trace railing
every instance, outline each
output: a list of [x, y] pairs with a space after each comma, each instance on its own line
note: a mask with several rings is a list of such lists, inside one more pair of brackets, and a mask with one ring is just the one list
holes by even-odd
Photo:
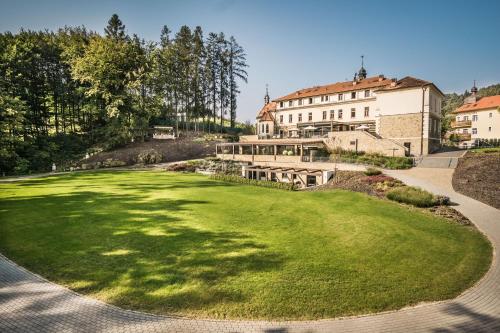
[[331, 162], [330, 157], [326, 156], [315, 156], [303, 155], [301, 159], [302, 162]]
[[456, 128], [471, 127], [472, 123], [472, 121], [470, 120], [465, 120], [461, 121], [451, 121], [451, 128]]
[[461, 141], [466, 141], [471, 140], [471, 134], [469, 133], [459, 133], [458, 135], [458, 139]]

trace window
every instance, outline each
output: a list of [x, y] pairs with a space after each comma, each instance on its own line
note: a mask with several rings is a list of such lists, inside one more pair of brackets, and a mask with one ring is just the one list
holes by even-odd
[[280, 106], [281, 108], [284, 107], [284, 102], [280, 102]]
[[491, 127], [488, 127], [488, 131], [491, 132]]
[[477, 121], [478, 119], [478, 115], [473, 115], [472, 117], [472, 121]]
[[365, 90], [364, 95], [365, 99], [367, 97], [370, 97], [370, 90]]
[[351, 92], [351, 99], [356, 99], [356, 92]]
[[460, 121], [460, 116], [457, 116], [456, 119], [456, 121]]
[[280, 123], [283, 123], [283, 115], [280, 115]]
[[298, 122], [302, 122], [302, 113], [299, 113], [298, 116]]
[[312, 121], [312, 114], [310, 111], [308, 114], [308, 121]]
[[463, 119], [465, 121], [469, 120], [468, 119], [468, 116], [464, 116]]
[[288, 106], [291, 107], [293, 106], [293, 101], [290, 100], [288, 103]]
[[330, 110], [330, 119], [332, 119], [333, 121], [334, 117], [334, 110]]
[[303, 99], [299, 99], [298, 101], [298, 105], [301, 106], [303, 105]]
[[265, 125], [263, 123], [261, 126], [261, 133], [265, 133], [264, 132]]
[[338, 101], [342, 101], [343, 99], [343, 94], [338, 94]]
[[326, 120], [327, 118], [327, 111], [323, 111], [322, 114], [322, 120]]
[[365, 107], [364, 110], [364, 117], [369, 117], [369, 107]]
[[489, 118], [492, 118], [492, 113], [489, 113]]
[[468, 129], [463, 129], [463, 134], [468, 134]]
[[325, 98], [324, 100], [325, 96], [321, 96], [321, 102], [324, 102]]
[[291, 114], [289, 114], [289, 117], [288, 122], [291, 123], [293, 122], [293, 115]]
[[309, 98], [309, 104], [313, 104], [313, 98]]
[[325, 97], [324, 95], [324, 100], [327, 101], [329, 101], [329, 97], [327, 94]]
[[356, 116], [356, 109], [355, 108], [351, 108], [351, 118], [355, 118]]
[[269, 133], [269, 124], [266, 124], [266, 133]]
[[342, 119], [343, 113], [342, 109], [338, 110], [338, 119]]
[[472, 134], [477, 134], [477, 128], [472, 128]]

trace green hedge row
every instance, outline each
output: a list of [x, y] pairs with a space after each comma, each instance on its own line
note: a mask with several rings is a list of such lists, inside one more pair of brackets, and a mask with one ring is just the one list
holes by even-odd
[[289, 183], [277, 182], [249, 179], [239, 176], [234, 175], [218, 174], [214, 174], [209, 177], [212, 179], [228, 182], [258, 186], [280, 189], [285, 190], [289, 190], [291, 191], [296, 189], [293, 183]]
[[402, 203], [410, 204], [419, 207], [430, 207], [435, 206], [440, 204], [440, 199], [436, 196], [431, 193], [416, 187], [408, 186], [401, 186], [388, 191], [386, 195], [388, 199]]
[[332, 154], [331, 159], [336, 160], [340, 162], [372, 165], [376, 166], [389, 169], [407, 169], [413, 167], [413, 159], [409, 157], [392, 157], [379, 154], [349, 151], [340, 150], [342, 151], [337, 151]]

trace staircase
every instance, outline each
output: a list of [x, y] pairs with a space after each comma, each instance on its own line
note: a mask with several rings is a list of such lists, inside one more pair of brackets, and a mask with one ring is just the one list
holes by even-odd
[[441, 157], [425, 156], [415, 160], [416, 166], [416, 167], [427, 168], [449, 168], [453, 169], [457, 167], [459, 157]]

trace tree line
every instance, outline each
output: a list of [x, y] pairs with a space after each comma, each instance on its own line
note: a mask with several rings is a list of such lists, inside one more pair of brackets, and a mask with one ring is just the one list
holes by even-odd
[[228, 126], [234, 128], [236, 124], [237, 100], [241, 83], [247, 82], [247, 65], [245, 51], [232, 36], [227, 38], [224, 33], [210, 33], [205, 37], [199, 25], [193, 30], [183, 25], [174, 36], [167, 26], [162, 28], [159, 42], [147, 41], [136, 35], [128, 35], [120, 18], [114, 13], [102, 35], [82, 27], [65, 27], [55, 31], [31, 31], [22, 29], [16, 35], [9, 32], [0, 34], [0, 173], [24, 173], [31, 170], [45, 170], [54, 162], [60, 162], [74, 157], [93, 144], [102, 143], [107, 149], [145, 138], [151, 125], [172, 125], [178, 130], [218, 131], [222, 132]]

